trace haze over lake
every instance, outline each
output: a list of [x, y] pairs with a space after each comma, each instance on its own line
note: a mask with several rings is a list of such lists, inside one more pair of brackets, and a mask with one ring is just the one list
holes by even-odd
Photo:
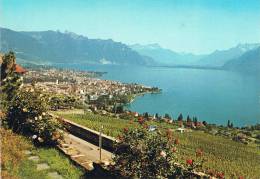
[[121, 82], [139, 83], [150, 86], [155, 86], [162, 89], [162, 94], [147, 94], [137, 98], [134, 102], [127, 106], [129, 110], [140, 112], [140, 113], [147, 112], [154, 114], [158, 113], [162, 115], [168, 113], [176, 119], [181, 112], [186, 117], [187, 115], [196, 116], [201, 120], [205, 120], [209, 123], [226, 124], [227, 120], [231, 120], [235, 126], [241, 126], [259, 123], [260, 121], [260, 87], [259, 78], [241, 73], [219, 70], [191, 69], [159, 67], [128, 67], [104, 65], [97, 66], [79, 65], [70, 65], [70, 68], [85, 70], [89, 70], [104, 71], [109, 72], [101, 78], [105, 79], [123, 81]]

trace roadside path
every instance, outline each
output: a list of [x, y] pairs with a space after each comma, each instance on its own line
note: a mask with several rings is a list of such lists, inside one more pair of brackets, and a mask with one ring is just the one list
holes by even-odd
[[79, 164], [83, 167], [88, 170], [93, 170], [93, 163], [101, 164], [106, 166], [110, 164], [111, 163], [113, 154], [103, 149], [101, 151], [101, 161], [100, 158], [100, 154], [99, 147], [96, 146], [71, 134], [65, 132], [64, 136], [64, 140], [60, 143], [59, 148], [66, 154], [70, 156], [70, 158]]

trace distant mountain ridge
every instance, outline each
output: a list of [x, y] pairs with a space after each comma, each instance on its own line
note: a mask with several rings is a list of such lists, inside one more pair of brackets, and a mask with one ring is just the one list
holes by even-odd
[[72, 32], [46, 31], [31, 32], [19, 31], [19, 32], [4, 28], [0, 28], [1, 38], [1, 47], [0, 52], [4, 53], [11, 50], [15, 52], [19, 60], [32, 63], [50, 64], [59, 63], [73, 63], [102, 64], [125, 65], [136, 65], [143, 66], [147, 65], [156, 66], [172, 66], [184, 68], [204, 68], [221, 69], [243, 71], [248, 71], [252, 68], [253, 73], [257, 67], [253, 66], [258, 64], [258, 52], [260, 45], [259, 43], [245, 44], [241, 44], [226, 50], [219, 50], [207, 55], [196, 55], [189, 53], [181, 53], [168, 49], [163, 48], [158, 44], [139, 45], [141, 44], [128, 45], [118, 42], [112, 40], [90, 39], [84, 36], [76, 34]]
[[180, 53], [173, 51], [169, 49], [162, 48], [160, 45], [155, 43], [156, 44], [150, 44], [144, 45], [136, 44], [130, 45], [128, 46], [139, 53], [139, 54], [153, 58], [156, 63], [163, 65], [191, 65], [195, 63], [201, 58], [204, 56], [202, 55], [196, 55], [189, 53]]
[[256, 74], [260, 75], [260, 47], [256, 48], [253, 48], [253, 49], [246, 52], [244, 54], [237, 58], [235, 58], [229, 61], [223, 65], [223, 68], [227, 70], [231, 70], [243, 72], [248, 73]]
[[260, 46], [260, 44], [256, 43], [252, 43], [254, 44], [240, 44], [236, 46], [226, 50], [217, 50], [201, 59], [200, 60], [198, 63], [198, 65], [202, 66], [219, 67], [223, 66], [226, 63], [230, 60], [234, 59], [239, 57], [248, 51], [255, 49]]
[[16, 52], [17, 57], [23, 59], [35, 62], [58, 63], [79, 63], [102, 64], [129, 65], [145, 65], [153, 63], [153, 61], [150, 57], [146, 57], [139, 54], [135, 51], [130, 48], [126, 45], [120, 42], [116, 42], [112, 40], [90, 39], [84, 36], [69, 32], [62, 33], [58, 31], [49, 31], [29, 32], [19, 31], [19, 32], [4, 28], [0, 28], [1, 38], [1, 51], [6, 52], [12, 50]]

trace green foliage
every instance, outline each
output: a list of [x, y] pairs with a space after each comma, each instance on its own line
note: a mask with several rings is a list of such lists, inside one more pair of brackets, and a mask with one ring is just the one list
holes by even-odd
[[[215, 171], [219, 171], [224, 172], [226, 178], [237, 178], [240, 176], [256, 179], [260, 174], [259, 168], [260, 164], [260, 151], [255, 146], [247, 145], [242, 144], [220, 136], [216, 136], [200, 131], [192, 130], [192, 132], [188, 132], [182, 133], [174, 132], [172, 135], [180, 140], [179, 149], [176, 154], [181, 161], [185, 161], [189, 159], [197, 160], [197, 156], [195, 155], [195, 151], [199, 148], [203, 148], [205, 161], [203, 164], [203, 168], [201, 168], [207, 172], [210, 169], [214, 169]], [[57, 113], [60, 115], [72, 121], [95, 130], [99, 130], [100, 126], [104, 124], [104, 133], [111, 136], [116, 137], [122, 134], [123, 129], [126, 127], [130, 129], [134, 129], [139, 127], [138, 123], [133, 119], [128, 122], [126, 120], [109, 117], [106, 116], [96, 115], [92, 113], [87, 113], [83, 115], [77, 114], [67, 114]], [[168, 128], [177, 128], [177, 124], [173, 124], [161, 123], [153, 121], [148, 121], [146, 124], [155, 125], [161, 130], [168, 130]], [[255, 129], [256, 127], [252, 128]]]
[[1, 66], [1, 81], [8, 77], [11, 73], [12, 74], [15, 68], [16, 59], [15, 56], [14, 52], [10, 51], [10, 52], [4, 55], [2, 59], [3, 60]]
[[57, 121], [56, 121], [47, 113], [48, 107], [48, 99], [39, 91], [34, 88], [26, 90], [23, 89], [19, 90], [10, 103], [7, 110], [6, 121], [8, 126], [15, 132], [27, 135], [33, 136], [33, 137], [37, 143], [46, 144], [50, 144], [53, 142], [55, 142], [58, 136], [58, 132], [57, 131], [60, 126]]
[[50, 98], [48, 104], [50, 105], [50, 109], [52, 110], [65, 109], [70, 109], [74, 107], [82, 107], [82, 103], [78, 102], [80, 101], [76, 99], [76, 98], [72, 96], [60, 95], [52, 95], [51, 93]]
[[142, 179], [165, 178], [174, 174], [176, 167], [174, 163], [176, 161], [175, 156], [174, 149], [173, 151], [174, 143], [170, 140], [169, 140], [160, 133], [156, 132], [152, 133], [144, 129], [128, 130], [126, 127], [118, 143], [116, 143], [116, 148], [114, 160], [116, 168], [120, 170], [122, 176], [135, 177]]
[[15, 95], [16, 92], [22, 84], [20, 76], [18, 74], [14, 73], [16, 60], [15, 61], [15, 56], [13, 52], [9, 52], [3, 56], [3, 61], [1, 65], [1, 106], [5, 107], [5, 109], [8, 105], [8, 102], [12, 100], [12, 99]]

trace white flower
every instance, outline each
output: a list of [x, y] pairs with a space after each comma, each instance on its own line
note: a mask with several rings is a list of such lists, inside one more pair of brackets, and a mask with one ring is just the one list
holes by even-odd
[[37, 138], [37, 135], [33, 135], [32, 138], [35, 139]]
[[45, 141], [40, 137], [38, 137], [38, 141], [41, 142]]
[[44, 116], [47, 114], [44, 112], [41, 114]]
[[39, 116], [40, 121], [42, 118], [42, 116]]
[[35, 120], [38, 120], [38, 117], [35, 117]]

